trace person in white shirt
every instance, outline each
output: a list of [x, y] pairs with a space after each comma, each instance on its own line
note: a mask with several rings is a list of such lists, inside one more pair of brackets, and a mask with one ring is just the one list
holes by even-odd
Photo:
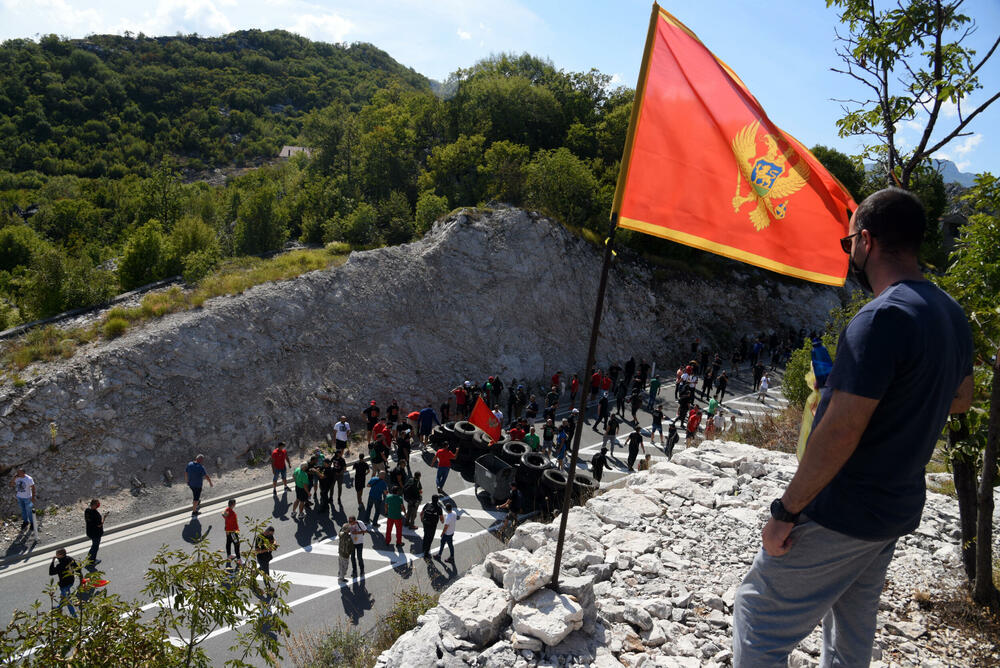
[[354, 546], [354, 552], [351, 553], [352, 577], [357, 577], [359, 569], [362, 576], [364, 573], [364, 564], [362, 554], [364, 543], [364, 537], [368, 529], [366, 525], [354, 516], [349, 516], [349, 523], [351, 536]]
[[22, 531], [26, 528], [34, 529], [33, 512], [33, 504], [36, 498], [35, 491], [35, 485], [33, 479], [26, 473], [24, 469], [19, 467], [14, 478], [9, 485], [15, 489], [15, 496], [21, 512], [23, 522], [21, 528]]
[[437, 558], [440, 562], [443, 553], [443, 549], [446, 544], [450, 547], [450, 557], [446, 560], [454, 563], [454, 545], [453, 541], [455, 530], [457, 523], [457, 515], [451, 502], [447, 501], [444, 505], [445, 513], [445, 518]]
[[758, 398], [759, 401], [764, 402], [766, 399], [767, 393], [769, 386], [769, 379], [766, 374], [762, 376], [759, 387]]
[[351, 433], [351, 429], [346, 417], [346, 416], [341, 415], [339, 421], [334, 425], [335, 441], [335, 448], [339, 453], [347, 448], [349, 438]]

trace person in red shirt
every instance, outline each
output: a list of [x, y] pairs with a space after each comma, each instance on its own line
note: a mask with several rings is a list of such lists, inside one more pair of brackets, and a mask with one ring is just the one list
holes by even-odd
[[284, 484], [284, 489], [288, 490], [287, 477], [288, 454], [284, 442], [279, 442], [276, 448], [272, 451], [271, 456], [273, 476], [273, 489], [276, 489], [277, 480], [280, 474]]
[[518, 441], [523, 440], [525, 436], [525, 432], [520, 423], [516, 423], [515, 425], [508, 430], [508, 434], [511, 440]]
[[372, 440], [377, 439], [379, 435], [384, 433], [383, 442], [387, 444], [392, 442], [392, 438], [391, 429], [387, 422], [387, 418], [382, 416], [372, 429]]
[[702, 418], [702, 413], [701, 408], [696, 406], [691, 409], [688, 415], [686, 440], [689, 441], [696, 436], [698, 427]]
[[601, 383], [602, 375], [601, 370], [597, 369], [592, 375], [590, 380], [591, 390], [591, 398], [592, 400], [596, 398]]
[[451, 468], [451, 464], [456, 455], [447, 447], [441, 447], [436, 453], [430, 465], [437, 467], [436, 483], [438, 492], [443, 494], [443, 487], [450, 472]]
[[234, 552], [237, 563], [241, 563], [240, 543], [238, 517], [234, 509], [236, 504], [236, 498], [230, 498], [227, 507], [222, 514], [224, 520], [224, 528], [226, 536], [226, 550], [227, 560], [232, 558], [230, 553]]
[[458, 386], [450, 392], [455, 395], [456, 407], [456, 414], [465, 418], [469, 417], [466, 408], [467, 392], [463, 386]]
[[557, 388], [561, 390], [561, 377], [562, 371], [558, 371], [551, 377], [551, 381], [550, 385]]
[[576, 396], [579, 390], [579, 381], [578, 374], [574, 373], [572, 376], [570, 383], [570, 391], [571, 403], [575, 405]]
[[600, 383], [600, 388], [602, 392], [606, 394], [611, 392], [612, 384], [612, 378], [608, 375], [602, 375]]

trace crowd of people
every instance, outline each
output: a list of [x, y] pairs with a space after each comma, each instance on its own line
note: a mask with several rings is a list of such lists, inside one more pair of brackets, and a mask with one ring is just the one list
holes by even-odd
[[[335, 508], [343, 509], [343, 488], [353, 489], [358, 512], [348, 514], [338, 532], [339, 577], [345, 581], [348, 564], [354, 577], [364, 572], [363, 551], [366, 534], [381, 532], [380, 519], [385, 519], [385, 533], [378, 538], [386, 547], [402, 547], [402, 527], [422, 530], [418, 553], [429, 560], [435, 536], [440, 540], [435, 558], [441, 559], [446, 545], [449, 549], [449, 561], [454, 562], [453, 538], [459, 512], [443, 489], [458, 453], [449, 445], [431, 446], [432, 428], [455, 419], [468, 419], [479, 398], [485, 402], [511, 441], [520, 441], [553, 461], [558, 468], [567, 470], [574, 436], [581, 422], [602, 436], [601, 450], [589, 460], [590, 472], [599, 483], [616, 458], [615, 449], [624, 438], [627, 471], [634, 471], [640, 452], [646, 456], [637, 462], [640, 470], [651, 465], [639, 413], [643, 409], [652, 417], [647, 429], [649, 445], [659, 445], [669, 458], [683, 431], [689, 445], [701, 428], [709, 439], [724, 428], [720, 416], [730, 377], [738, 377], [742, 363], [748, 362], [755, 389], [763, 399], [769, 386], [765, 356], [769, 354], [771, 368], [784, 361], [797, 334], [789, 329], [787, 337], [743, 338], [727, 359], [692, 341], [690, 360], [677, 367], [673, 395], [678, 404], [676, 416], [666, 417], [661, 390], [665, 382], [645, 358], [593, 369], [581, 381], [580, 374], [554, 373], [544, 385], [513, 379], [507, 384], [496, 374], [479, 383], [467, 380], [450, 389], [436, 410], [431, 404], [404, 414], [395, 398], [383, 409], [375, 398], [359, 414], [365, 428], [355, 431], [346, 415], [339, 415], [327, 440], [328, 449], [318, 448], [297, 465], [292, 462], [285, 443], [279, 443], [270, 454], [273, 492], [277, 496], [279, 479], [285, 491], [295, 493], [290, 515], [298, 523], [310, 513], [331, 514]], [[277, 547], [275, 526], [267, 526], [247, 544], [241, 538], [235, 499], [229, 499], [223, 514], [226, 559], [241, 565], [247, 545], [263, 574], [270, 575], [270, 562]], [[97, 557], [107, 515], [99, 512], [100, 501], [94, 498], [85, 510], [86, 533], [92, 545], [82, 566], [93, 570], [102, 561]], [[204, 454], [198, 454], [186, 465], [186, 479], [192, 495], [192, 517], [199, 516], [203, 485], [215, 485], [204, 465]], [[20, 468], [12, 483], [22, 514], [23, 528], [34, 528], [31, 507], [35, 497], [34, 481]], [[410, 461], [414, 448], [428, 455], [435, 471], [435, 493], [425, 503], [422, 473], [411, 469]], [[513, 523], [524, 506], [524, 493], [515, 483], [501, 509], [508, 512], [503, 526]], [[54, 558], [50, 571], [59, 578], [61, 592], [70, 572], [81, 573], [80, 564], [64, 554]], [[588, 397], [583, 417], [578, 407], [581, 391]]]

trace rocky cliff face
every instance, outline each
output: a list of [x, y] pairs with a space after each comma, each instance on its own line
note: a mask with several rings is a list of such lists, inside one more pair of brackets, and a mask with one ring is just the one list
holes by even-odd
[[[61, 503], [127, 486], [132, 475], [153, 483], [167, 466], [179, 471], [194, 453], [203, 451], [217, 467], [236, 466], [245, 449], [283, 439], [293, 444], [321, 437], [341, 412], [357, 421], [361, 408], [373, 397], [385, 404], [394, 396], [406, 410], [433, 399], [436, 405], [457, 381], [499, 373], [505, 378], [542, 379], [561, 369], [569, 374], [583, 366], [601, 260], [598, 251], [556, 224], [518, 209], [460, 214], [440, 222], [419, 242], [353, 254], [344, 266], [256, 287], [237, 297], [209, 300], [202, 309], [171, 315], [113, 341], [83, 349], [72, 359], [27, 370], [25, 386], [0, 386], [0, 465], [25, 465], [34, 475], [46, 502]], [[788, 281], [749, 269], [709, 281], [699, 278], [655, 282], [650, 267], [621, 261], [612, 272], [598, 353], [599, 363], [636, 356], [674, 365], [695, 335], [708, 345], [780, 325], [820, 326], [831, 307], [839, 303], [838, 290]], [[49, 452], [52, 422], [57, 425], [57, 452]]]

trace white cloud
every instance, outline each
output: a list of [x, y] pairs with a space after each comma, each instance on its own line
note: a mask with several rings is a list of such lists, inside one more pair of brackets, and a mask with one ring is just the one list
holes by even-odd
[[957, 118], [958, 112], [957, 105], [948, 100], [942, 102], [940, 110], [940, 114], [945, 118]]
[[148, 35], [170, 35], [178, 33], [208, 35], [215, 35], [230, 32], [235, 29], [233, 24], [223, 11], [218, 8], [213, 0], [161, 0], [152, 12], [144, 12], [142, 18], [137, 20], [130, 17], [121, 18], [116, 29], [117, 33], [126, 30], [142, 32]]
[[311, 39], [332, 42], [343, 42], [348, 35], [354, 32], [356, 28], [355, 24], [339, 15], [330, 13], [322, 15], [304, 14], [297, 16], [295, 22], [286, 27], [290, 31]]
[[36, 25], [45, 25], [44, 29], [38, 32], [45, 34], [52, 33], [75, 36], [99, 32], [106, 23], [100, 12], [91, 8], [76, 9], [64, 0], [36, 0], [32, 2], [26, 2], [22, 0], [4, 0], [3, 5], [5, 12], [10, 12], [12, 20], [15, 14], [31, 18]]
[[975, 149], [981, 142], [984, 137], [980, 134], [974, 134], [963, 138], [955, 147], [954, 150], [957, 155], [961, 157], [965, 157]]
[[622, 84], [623, 79], [621, 74], [616, 72], [611, 74], [608, 86], [609, 88], [613, 88], [618, 86]]
[[459, 38], [463, 40], [470, 40], [472, 36], [471, 33], [461, 29], [459, 29], [456, 31]]

